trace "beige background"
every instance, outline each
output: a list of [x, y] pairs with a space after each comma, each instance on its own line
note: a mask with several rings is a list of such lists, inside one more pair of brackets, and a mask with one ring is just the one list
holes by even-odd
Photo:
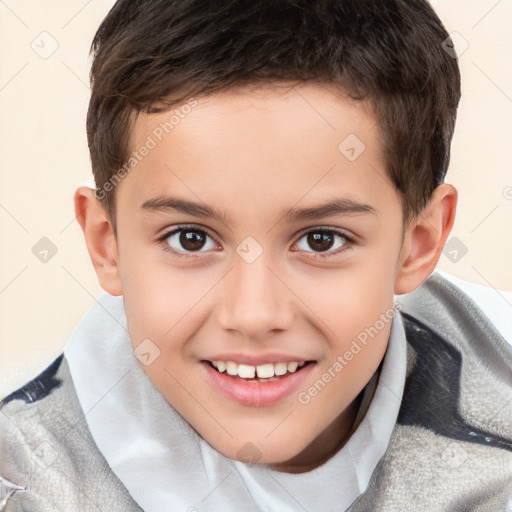
[[[75, 188], [91, 177], [85, 130], [85, 119], [88, 100], [89, 46], [97, 26], [113, 3], [109, 0], [0, 0], [0, 169], [0, 225], [3, 249], [0, 253], [0, 397], [19, 386], [49, 364], [61, 351], [73, 328], [101, 291], [88, 256], [79, 226], [74, 218], [72, 198]], [[439, 269], [473, 282], [512, 291], [512, 234], [510, 226], [512, 215], [511, 129], [512, 115], [512, 31], [512, 2], [508, 0], [445, 0], [432, 2], [450, 32], [458, 32], [456, 47], [460, 53], [463, 82], [463, 94], [452, 152], [452, 160], [447, 180], [458, 188], [460, 195], [458, 212], [451, 243], [458, 254], [442, 255]], [[45, 236], [58, 251], [43, 264], [31, 250]]]

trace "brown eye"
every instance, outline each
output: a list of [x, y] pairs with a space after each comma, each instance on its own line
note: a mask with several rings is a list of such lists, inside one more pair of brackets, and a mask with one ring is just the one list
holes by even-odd
[[356, 244], [354, 240], [343, 232], [333, 228], [319, 228], [311, 231], [304, 234], [297, 243], [298, 250], [309, 253], [316, 257], [327, 258], [341, 253], [349, 249]]
[[189, 230], [183, 230], [179, 235], [179, 242], [184, 249], [188, 251], [195, 251], [202, 248], [204, 244], [206, 239], [206, 235], [202, 232]]
[[169, 249], [176, 253], [184, 253], [182, 254], [204, 252], [210, 249], [216, 248], [216, 244], [206, 232], [200, 229], [193, 227], [183, 227], [183, 226], [167, 233], [160, 238], [161, 242], [167, 245]]
[[308, 246], [312, 248], [313, 250], [321, 252], [329, 250], [333, 246], [335, 237], [332, 233], [324, 232], [323, 233], [317, 232], [311, 232], [307, 234], [307, 240]]

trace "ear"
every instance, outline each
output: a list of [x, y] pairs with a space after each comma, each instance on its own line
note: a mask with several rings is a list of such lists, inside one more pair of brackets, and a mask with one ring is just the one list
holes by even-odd
[[404, 241], [400, 255], [400, 264], [395, 281], [395, 294], [409, 293], [421, 285], [430, 275], [434, 271], [445, 243], [454, 223], [457, 201], [457, 191], [452, 185], [442, 184], [435, 189], [431, 198], [417, 218], [410, 222], [406, 230]]
[[94, 195], [94, 189], [83, 186], [77, 189], [74, 196], [75, 211], [76, 217], [83, 231], [88, 251], [101, 287], [110, 294], [116, 296], [123, 295], [120, 275], [118, 250], [116, 238], [111, 224], [105, 211], [100, 202]]

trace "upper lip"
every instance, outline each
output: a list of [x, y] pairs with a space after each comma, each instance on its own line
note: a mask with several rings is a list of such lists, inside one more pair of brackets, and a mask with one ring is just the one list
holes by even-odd
[[294, 355], [275, 353], [271, 353], [255, 355], [236, 353], [226, 353], [224, 354], [219, 354], [205, 360], [210, 361], [232, 361], [238, 364], [243, 364], [257, 366], [270, 363], [293, 362], [311, 361], [312, 359]]

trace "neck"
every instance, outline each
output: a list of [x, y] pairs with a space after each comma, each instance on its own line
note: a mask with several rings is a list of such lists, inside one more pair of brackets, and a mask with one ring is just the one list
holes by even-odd
[[304, 450], [292, 458], [286, 461], [273, 464], [269, 464], [269, 468], [278, 471], [292, 473], [301, 473], [309, 471], [318, 467], [326, 462], [342, 448], [356, 429], [362, 417], [362, 414], [356, 425], [355, 420], [361, 404], [364, 392], [364, 388], [359, 394], [340, 415], [339, 415]]

